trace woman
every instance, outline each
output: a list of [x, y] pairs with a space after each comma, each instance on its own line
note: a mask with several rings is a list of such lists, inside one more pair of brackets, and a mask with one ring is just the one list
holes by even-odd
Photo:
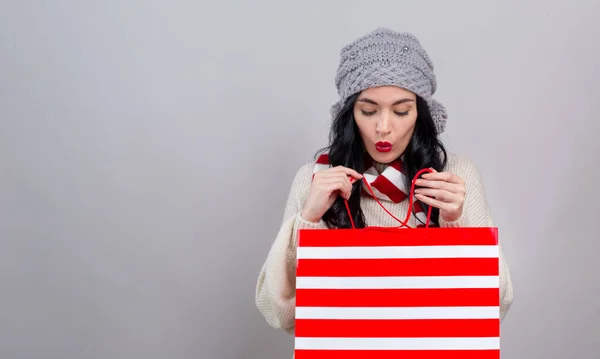
[[[408, 225], [413, 228], [426, 222], [426, 212], [431, 206], [432, 212], [430, 225], [442, 227], [484, 227], [493, 226], [480, 175], [475, 165], [466, 158], [447, 152], [437, 136], [444, 131], [447, 116], [444, 106], [432, 97], [436, 90], [436, 81], [431, 60], [416, 38], [410, 34], [393, 32], [387, 29], [377, 29], [342, 48], [336, 83], [340, 99], [332, 108], [333, 121], [330, 134], [330, 144], [316, 160], [301, 167], [295, 176], [284, 213], [283, 223], [260, 273], [256, 289], [256, 305], [271, 326], [293, 333], [295, 320], [295, 271], [297, 235], [299, 229], [351, 228], [351, 223], [345, 202], [347, 200], [354, 224], [358, 228], [369, 226], [398, 226], [398, 222], [381, 207], [377, 200], [397, 218], [405, 218], [408, 209], [410, 182], [420, 169], [431, 168], [432, 172], [422, 175], [416, 183], [415, 202]], [[509, 271], [500, 248], [500, 318], [504, 317], [513, 300], [512, 284]], [[371, 187], [373, 192], [363, 189]]]

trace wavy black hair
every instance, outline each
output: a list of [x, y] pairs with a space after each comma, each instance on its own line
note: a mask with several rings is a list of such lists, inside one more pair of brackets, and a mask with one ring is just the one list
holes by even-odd
[[[427, 104], [423, 99], [417, 96], [416, 101], [418, 115], [413, 135], [403, 155], [403, 170], [406, 176], [408, 189], [417, 172], [425, 168], [433, 168], [437, 171], [443, 171], [447, 161], [447, 152], [442, 143], [438, 138], [438, 133]], [[330, 165], [347, 167], [362, 173], [366, 170], [364, 146], [354, 116], [353, 107], [360, 94], [355, 94], [348, 99], [339, 114], [332, 122], [329, 135], [329, 145], [317, 152], [316, 157], [323, 153], [328, 151]], [[331, 207], [323, 216], [323, 220], [334, 228], [351, 228], [351, 224], [343, 198], [339, 196]], [[358, 181], [353, 184], [352, 194], [348, 202], [356, 229], [366, 227], [364, 215], [360, 206], [362, 181]], [[439, 211], [435, 206], [432, 210], [430, 224], [439, 225]], [[420, 202], [421, 206], [426, 213], [429, 206], [424, 203]]]

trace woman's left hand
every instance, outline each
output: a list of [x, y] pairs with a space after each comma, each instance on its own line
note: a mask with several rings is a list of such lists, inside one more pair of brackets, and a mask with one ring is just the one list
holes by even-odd
[[415, 188], [415, 197], [420, 201], [428, 205], [439, 208], [440, 212], [440, 217], [447, 222], [452, 222], [457, 220], [462, 216], [464, 200], [466, 192], [465, 184], [462, 178], [450, 172], [438, 172], [433, 169], [433, 172], [424, 174], [414, 183], [418, 186], [425, 188]]

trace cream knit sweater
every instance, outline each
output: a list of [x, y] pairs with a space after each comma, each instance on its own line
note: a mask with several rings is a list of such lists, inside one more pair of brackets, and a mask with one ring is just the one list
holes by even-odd
[[[324, 221], [314, 224], [306, 221], [300, 216], [311, 185], [314, 162], [306, 164], [299, 169], [293, 181], [285, 209], [282, 224], [259, 274], [255, 296], [256, 305], [269, 324], [275, 328], [280, 328], [291, 334], [295, 332], [295, 273], [297, 234], [299, 229], [328, 228]], [[459, 176], [465, 181], [466, 193], [463, 216], [455, 222], [441, 222], [440, 227], [483, 227], [494, 226], [487, 203], [479, 172], [475, 165], [468, 159], [449, 153], [446, 170]], [[397, 222], [382, 209], [377, 202], [368, 196], [364, 196], [361, 200], [361, 207], [364, 213], [366, 224], [370, 226], [384, 226], [389, 227], [398, 226]], [[510, 273], [500, 247], [500, 317], [503, 319], [513, 300], [513, 291]], [[405, 218], [408, 205], [408, 199], [400, 203], [382, 202], [386, 208], [398, 218]], [[412, 228], [417, 225], [416, 221], [412, 215], [409, 224]]]

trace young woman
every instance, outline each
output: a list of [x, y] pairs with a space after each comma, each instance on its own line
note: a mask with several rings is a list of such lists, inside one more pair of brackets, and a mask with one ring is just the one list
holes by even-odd
[[[295, 326], [295, 271], [297, 234], [300, 229], [352, 228], [346, 205], [346, 199], [356, 228], [371, 226], [395, 227], [400, 224], [373, 199], [373, 194], [395, 217], [404, 219], [407, 214], [411, 181], [419, 170], [431, 168], [432, 172], [422, 175], [416, 183], [415, 202], [408, 225], [414, 228], [425, 223], [427, 210], [432, 209], [430, 226], [449, 227], [493, 227], [480, 175], [475, 165], [466, 158], [447, 152], [437, 136], [444, 131], [447, 116], [444, 106], [432, 97], [436, 90], [436, 81], [431, 60], [416, 38], [410, 34], [391, 31], [387, 29], [378, 29], [343, 47], [335, 82], [341, 99], [332, 108], [333, 119], [329, 146], [313, 161], [301, 167], [296, 174], [285, 209], [283, 222], [260, 273], [256, 289], [256, 305], [271, 326], [293, 333]], [[509, 271], [500, 248], [500, 317], [504, 317], [513, 300], [513, 289]]]

